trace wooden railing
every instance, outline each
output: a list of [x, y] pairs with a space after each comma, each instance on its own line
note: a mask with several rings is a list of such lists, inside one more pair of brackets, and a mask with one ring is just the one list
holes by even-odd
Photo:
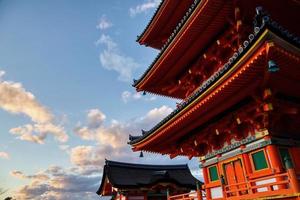
[[206, 199], [202, 192], [198, 191], [196, 191], [194, 192], [186, 193], [177, 195], [169, 196], [168, 200], [204, 200]]
[[223, 188], [224, 192], [224, 196], [229, 199], [234, 198], [242, 199], [246, 199], [267, 196], [279, 195], [289, 194], [293, 192], [293, 191], [290, 185], [290, 180], [288, 174], [289, 173], [281, 173], [283, 174], [278, 174], [256, 179], [250, 180], [243, 182], [224, 186]]
[[[222, 186], [223, 192], [223, 197], [219, 199], [229, 199], [231, 200], [261, 198], [265, 197], [290, 195], [294, 193], [290, 180], [291, 180], [288, 173], [283, 173], [267, 176], [262, 178], [258, 178], [235, 184], [227, 185]], [[211, 199], [210, 195], [207, 197], [205, 196], [203, 190], [187, 193], [171, 196], [168, 197], [168, 200], [202, 200]], [[210, 187], [205, 189], [210, 190]]]

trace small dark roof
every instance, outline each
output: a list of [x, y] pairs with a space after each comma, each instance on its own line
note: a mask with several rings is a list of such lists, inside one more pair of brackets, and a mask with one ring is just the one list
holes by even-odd
[[195, 178], [191, 173], [189, 169], [187, 164], [183, 165], [152, 165], [129, 163], [125, 163], [106, 160], [104, 167], [102, 179], [101, 184], [96, 194], [101, 194], [106, 178], [107, 178], [114, 188], [123, 189], [137, 188], [146, 186], [150, 186], [160, 182], [165, 182], [173, 183], [181, 187], [189, 189], [196, 189], [196, 182], [202, 183]]

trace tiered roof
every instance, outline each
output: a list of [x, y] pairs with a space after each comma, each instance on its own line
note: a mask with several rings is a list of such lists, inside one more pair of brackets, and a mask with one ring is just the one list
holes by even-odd
[[[252, 90], [264, 81], [265, 72], [268, 71], [266, 57], [269, 59], [276, 58], [276, 61], [283, 69], [268, 78], [268, 83], [276, 87], [277, 90], [284, 94], [300, 97], [300, 91], [295, 91], [294, 88], [300, 88], [298, 79], [300, 76], [300, 69], [294, 66], [299, 66], [300, 46], [300, 39], [274, 21], [270, 20], [269, 16], [257, 16], [256, 21], [261, 26], [256, 26], [253, 33], [249, 35], [248, 39], [242, 43], [243, 45], [229, 58], [228, 62], [221, 67], [207, 80], [185, 101], [181, 104], [168, 116], [150, 130], [146, 132], [140, 137], [132, 137], [130, 142], [134, 150], [145, 150], [169, 154], [174, 153], [174, 149], [170, 148], [174, 143], [177, 150], [181, 139], [192, 132], [196, 127], [198, 135], [205, 126], [218, 118], [227, 110], [249, 96]], [[295, 85], [291, 88], [291, 83]]]
[[[300, 5], [293, 1], [279, 1], [274, 4], [273, 1], [262, 1], [258, 0], [250, 1], [239, 1], [236, 5], [233, 1], [215, 0], [217, 1], [201, 0], [195, 0], [190, 6], [188, 10], [182, 18], [172, 32], [158, 55], [146, 71], [139, 79], [134, 81], [134, 87], [139, 91], [146, 91], [160, 95], [183, 99], [192, 94], [202, 82], [206, 81], [214, 72], [226, 62], [228, 52], [219, 52], [225, 58], [218, 58], [220, 63], [214, 63], [214, 59], [209, 59], [202, 61], [196, 59], [203, 56], [207, 53], [211, 53], [213, 58], [214, 51], [221, 44], [215, 42], [221, 34], [222, 36], [226, 30], [235, 31], [228, 28], [235, 27], [233, 23], [237, 22], [240, 24], [252, 24], [253, 14], [253, 10], [257, 5], [261, 5], [266, 8], [271, 12], [279, 10], [283, 12], [276, 12], [272, 17], [290, 30], [295, 33], [300, 34], [300, 28], [294, 25], [290, 19], [300, 20], [297, 11]], [[197, 85], [190, 91], [189, 85], [183, 86], [182, 82], [187, 82], [183, 79], [187, 76], [190, 80], [192, 86]], [[236, 32], [235, 34], [241, 37], [248, 36], [242, 33]], [[245, 13], [239, 20], [239, 12]], [[213, 71], [203, 77], [203, 74], [211, 70]], [[155, 16], [159, 15], [161, 8], [159, 8]], [[189, 77], [189, 74], [194, 75], [195, 73], [200, 75]], [[284, 16], [280, 13], [286, 13]], [[171, 1], [173, 3], [178, 1]], [[234, 37], [229, 35], [227, 37]], [[195, 72], [194, 67], [197, 71]]]

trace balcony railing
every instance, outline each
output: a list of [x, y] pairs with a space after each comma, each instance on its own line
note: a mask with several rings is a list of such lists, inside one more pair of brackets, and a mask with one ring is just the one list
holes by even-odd
[[[221, 194], [215, 199], [225, 199], [236, 200], [260, 198], [282, 197], [282, 198], [287, 197], [291, 197], [295, 196], [300, 197], [300, 193], [293, 187], [293, 183], [291, 183], [292, 178], [289, 176], [292, 176], [288, 173], [284, 173], [272, 175], [261, 178], [251, 179], [244, 182], [228, 185], [219, 186]], [[213, 199], [212, 188], [206, 188], [206, 191], [210, 193], [210, 194], [207, 198], [201, 190], [199, 191], [177, 195], [171, 196], [167, 200], [200, 200]]]
[[205, 200], [206, 198], [204, 194], [200, 191], [196, 191], [194, 192], [187, 193], [171, 196], [167, 199], [169, 200]]
[[229, 199], [238, 197], [238, 199], [263, 197], [266, 196], [285, 195], [294, 193], [292, 187], [291, 189], [290, 180], [288, 174], [289, 173], [281, 173], [283, 174], [278, 174], [256, 179], [250, 180], [246, 181], [248, 182], [243, 182], [224, 186], [224, 193], [226, 198]]

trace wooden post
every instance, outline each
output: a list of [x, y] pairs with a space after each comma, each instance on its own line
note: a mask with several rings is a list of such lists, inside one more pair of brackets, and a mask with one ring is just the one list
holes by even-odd
[[[267, 152], [269, 156], [268, 156], [269, 158], [273, 169], [275, 170], [274, 173], [278, 173], [283, 171], [282, 167], [282, 163], [280, 159], [279, 152], [278, 154], [278, 149], [273, 145], [268, 145], [266, 148]], [[278, 189], [286, 189], [286, 186], [281, 184], [279, 186], [278, 184]], [[279, 182], [284, 180], [284, 178], [283, 177], [279, 177], [275, 180]]]
[[202, 168], [204, 180], [206, 195], [206, 199], [211, 199], [211, 196], [210, 189], [206, 187], [206, 184], [210, 183], [209, 182], [208, 174], [207, 169], [207, 167], [203, 167], [205, 168]]
[[287, 170], [290, 180], [291, 185], [293, 190], [294, 190], [294, 193], [300, 193], [300, 185], [298, 180], [297, 175], [293, 166], [291, 159], [287, 157], [284, 158], [285, 162], [285, 166]]
[[268, 152], [271, 164], [272, 164], [272, 168], [275, 169], [275, 173], [283, 172], [282, 171], [282, 165], [278, 151], [276, 147], [277, 146], [272, 145], [268, 145], [266, 148], [267, 152]]
[[197, 198], [198, 200], [202, 200], [202, 191], [201, 186], [200, 186], [198, 181], [196, 182], [197, 190]]

